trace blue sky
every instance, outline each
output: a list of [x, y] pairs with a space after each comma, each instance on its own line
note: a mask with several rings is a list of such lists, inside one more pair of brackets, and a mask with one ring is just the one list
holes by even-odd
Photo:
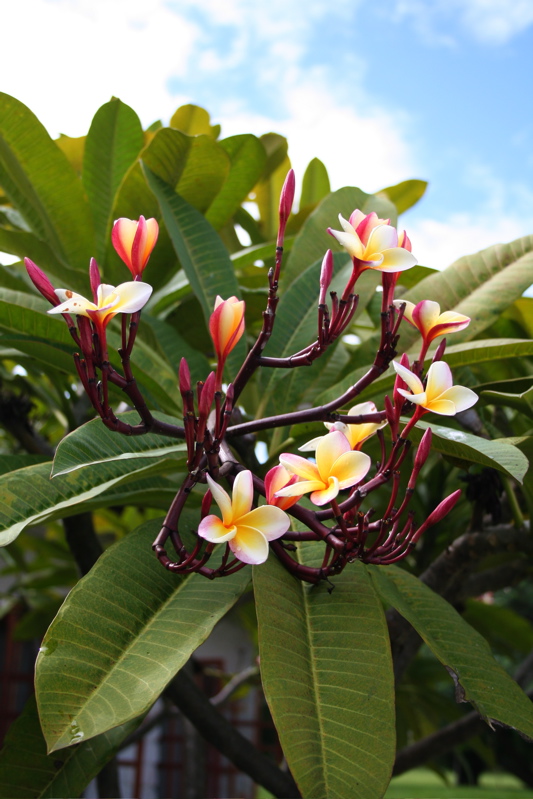
[[443, 267], [460, 255], [533, 232], [533, 119], [531, 102], [533, 69], [533, 0], [385, 0], [377, 5], [354, 0], [271, 0], [261, 3], [242, 0], [20, 0], [3, 11], [3, 63], [17, 66], [4, 69], [0, 88], [28, 104], [55, 137], [60, 131], [75, 136], [85, 133], [97, 108], [114, 94], [134, 107], [146, 125], [156, 118], [167, 120], [178, 105], [191, 101], [206, 107], [224, 135], [275, 130], [289, 137], [291, 157], [300, 180], [307, 161], [316, 155], [326, 162], [334, 188], [355, 184], [369, 192], [413, 176], [431, 182], [425, 199], [402, 219], [421, 263]]

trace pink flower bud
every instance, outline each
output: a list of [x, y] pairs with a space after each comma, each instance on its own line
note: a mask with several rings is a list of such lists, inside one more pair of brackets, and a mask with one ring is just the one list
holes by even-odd
[[419, 540], [420, 536], [430, 527], [441, 521], [454, 507], [462, 493], [461, 489], [458, 489], [442, 501], [433, 511], [426, 520], [416, 532], [413, 537], [412, 541], [415, 543]]
[[94, 301], [96, 304], [98, 301], [98, 288], [101, 283], [101, 279], [98, 265], [95, 259], [91, 257], [89, 272], [91, 289], [92, 289]]
[[179, 383], [180, 391], [182, 394], [191, 390], [191, 386], [190, 371], [185, 357], [182, 357], [180, 362], [179, 371]]
[[211, 508], [212, 500], [212, 493], [209, 488], [202, 499], [201, 506], [201, 519], [204, 519], [209, 513]]
[[320, 278], [320, 287], [319, 304], [322, 305], [326, 303], [326, 293], [331, 283], [333, 272], [333, 255], [331, 250], [327, 250], [322, 263]]
[[414, 461], [414, 470], [418, 473], [426, 461], [431, 449], [432, 435], [432, 430], [428, 427], [423, 435], [417, 450]]
[[45, 299], [47, 299], [52, 305], [56, 306], [60, 304], [60, 301], [55, 292], [55, 290], [51, 283], [45, 274], [33, 261], [28, 258], [24, 258], [24, 262], [29, 276], [35, 286]]
[[295, 177], [294, 170], [290, 169], [286, 177], [280, 196], [279, 212], [280, 224], [284, 227], [285, 224], [291, 212], [295, 193]]
[[119, 257], [123, 260], [135, 279], [140, 278], [157, 241], [159, 230], [158, 222], [153, 218], [147, 220], [141, 215], [138, 222], [125, 218], [121, 218], [115, 221], [112, 232], [112, 243]]
[[215, 392], [215, 373], [211, 371], [202, 387], [198, 405], [199, 418], [206, 421], [211, 409]]

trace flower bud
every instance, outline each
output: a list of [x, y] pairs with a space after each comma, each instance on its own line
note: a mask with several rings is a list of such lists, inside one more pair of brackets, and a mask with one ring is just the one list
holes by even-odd
[[112, 243], [119, 257], [123, 260], [135, 279], [140, 278], [157, 241], [159, 230], [158, 222], [153, 217], [147, 220], [141, 215], [138, 222], [125, 218], [121, 218], [115, 221], [112, 232]]
[[60, 300], [56, 294], [53, 286], [45, 274], [33, 261], [26, 257], [24, 261], [28, 274], [35, 286], [45, 299], [55, 306], [60, 304]]
[[300, 500], [303, 495], [287, 497], [276, 497], [275, 494], [283, 488], [298, 482], [298, 477], [294, 474], [291, 475], [283, 465], [279, 464], [268, 471], [264, 480], [266, 499], [268, 504], [276, 506], [284, 510], [289, 508]]

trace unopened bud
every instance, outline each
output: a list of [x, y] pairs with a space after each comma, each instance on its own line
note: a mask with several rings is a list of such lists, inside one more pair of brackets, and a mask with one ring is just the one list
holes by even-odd
[[60, 305], [60, 301], [56, 294], [53, 286], [45, 274], [33, 261], [28, 258], [24, 258], [24, 262], [29, 276], [35, 286], [45, 299], [46, 299], [54, 306]]
[[179, 383], [180, 391], [182, 394], [191, 390], [191, 386], [190, 371], [185, 357], [182, 357], [180, 362], [179, 371]]
[[201, 519], [202, 519], [209, 515], [212, 502], [212, 494], [210, 489], [208, 489], [205, 494], [202, 500], [201, 505]]
[[442, 339], [437, 348], [433, 358], [432, 362], [441, 361], [444, 354], [446, 346], [446, 338], [445, 338], [443, 339]]
[[215, 373], [211, 371], [202, 387], [199, 399], [198, 408], [199, 416], [201, 420], [207, 420], [213, 401], [215, 392]]
[[413, 539], [415, 543], [427, 529], [441, 521], [453, 508], [459, 499], [462, 492], [461, 489], [458, 489], [442, 501], [433, 511], [426, 520], [416, 532]]
[[320, 276], [320, 287], [319, 304], [322, 305], [326, 303], [326, 294], [331, 282], [333, 274], [333, 254], [331, 250], [328, 249], [323, 259]]
[[100, 271], [97, 263], [95, 259], [91, 257], [89, 271], [91, 289], [93, 294], [93, 297], [95, 304], [98, 304], [98, 288], [101, 283]]
[[424, 433], [417, 450], [414, 461], [414, 469], [417, 473], [421, 469], [428, 457], [431, 449], [432, 435], [432, 430], [428, 427]]
[[295, 177], [294, 170], [291, 168], [287, 174], [280, 196], [279, 213], [280, 224], [284, 227], [291, 212], [295, 193]]

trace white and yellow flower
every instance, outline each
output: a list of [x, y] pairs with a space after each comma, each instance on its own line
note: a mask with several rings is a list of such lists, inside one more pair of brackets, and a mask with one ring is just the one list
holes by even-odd
[[398, 309], [403, 303], [405, 307], [403, 318], [419, 330], [425, 342], [429, 343], [439, 336], [462, 330], [467, 327], [471, 320], [467, 316], [451, 311], [440, 312], [440, 304], [430, 300], [424, 300], [415, 305], [411, 302], [399, 299], [393, 303]]
[[417, 264], [417, 260], [407, 247], [408, 239], [404, 232], [399, 237], [396, 229], [373, 213], [366, 215], [359, 210], [355, 210], [347, 221], [339, 213], [339, 220], [343, 231], [334, 230], [328, 227], [328, 232], [345, 248], [357, 264], [360, 271], [367, 269], [373, 269], [385, 272], [399, 272], [408, 269]]
[[[387, 424], [386, 420], [380, 423], [374, 423], [370, 422], [355, 424], [349, 424], [339, 421], [331, 423], [324, 422], [325, 427], [331, 432], [336, 430], [341, 432], [345, 435], [349, 442], [352, 450], [359, 450], [364, 442]], [[364, 402], [358, 404], [350, 409], [347, 415], [354, 416], [370, 414], [378, 412], [374, 402]], [[299, 448], [299, 451], [314, 451], [323, 436], [319, 436], [311, 440]]]
[[467, 387], [453, 384], [452, 374], [449, 365], [442, 361], [438, 361], [432, 364], [428, 370], [425, 388], [419, 377], [402, 365], [393, 360], [393, 365], [397, 373], [411, 391], [401, 388], [397, 389], [398, 393], [425, 411], [448, 416], [452, 416], [473, 406], [478, 400], [477, 394]]
[[215, 501], [222, 512], [222, 519], [212, 514], [205, 517], [200, 523], [197, 534], [211, 543], [227, 543], [236, 557], [245, 563], [258, 565], [266, 561], [269, 549], [268, 542], [280, 538], [289, 528], [290, 520], [286, 513], [278, 507], [267, 505], [252, 509], [253, 499], [253, 483], [251, 471], [246, 470], [238, 473], [233, 484], [232, 497], [208, 475], [206, 475], [209, 488]]
[[60, 314], [65, 313], [81, 315], [89, 318], [101, 328], [105, 328], [111, 319], [118, 313], [134, 313], [140, 310], [147, 302], [152, 292], [152, 288], [149, 284], [138, 281], [130, 281], [115, 287], [108, 284], [100, 284], [97, 288], [95, 302], [89, 300], [77, 293], [67, 289], [55, 289], [56, 296], [60, 300], [60, 304], [49, 310], [48, 314]]
[[277, 497], [290, 497], [311, 492], [310, 499], [315, 505], [323, 505], [335, 499], [340, 490], [351, 487], [358, 483], [366, 476], [371, 464], [369, 456], [361, 452], [352, 451], [349, 441], [342, 432], [335, 430], [323, 436], [317, 444], [315, 456], [316, 464], [307, 459], [291, 453], [281, 453], [280, 462], [289, 472], [298, 476], [301, 480], [276, 492]]

